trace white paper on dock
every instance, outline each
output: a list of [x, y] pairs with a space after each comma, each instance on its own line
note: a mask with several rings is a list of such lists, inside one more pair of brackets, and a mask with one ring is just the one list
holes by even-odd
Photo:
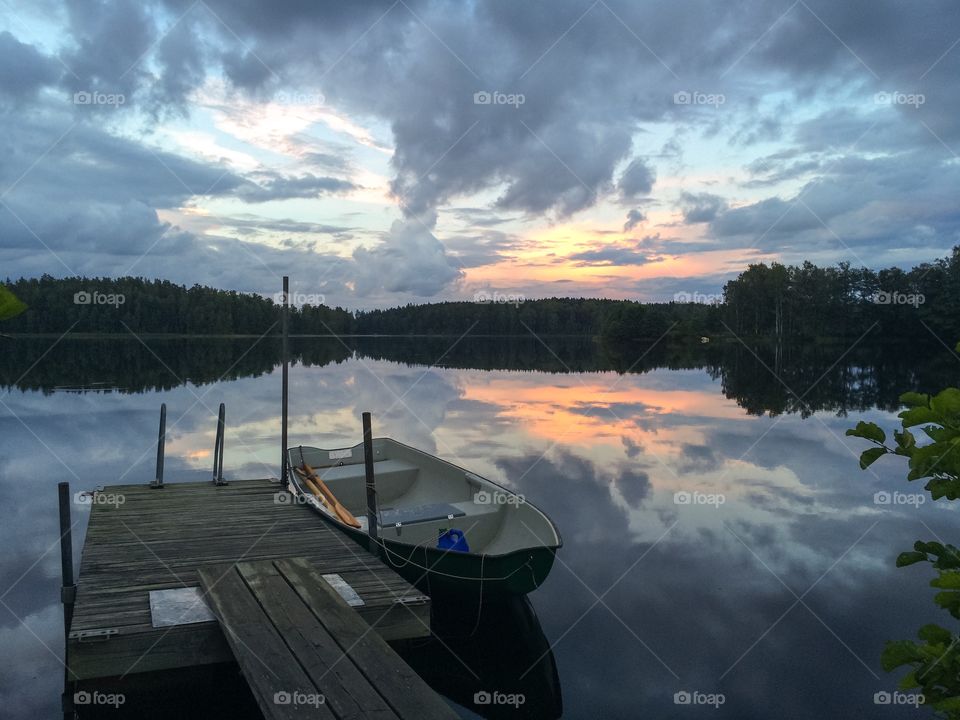
[[166, 627], [212, 621], [216, 619], [212, 611], [203, 597], [199, 587], [188, 587], [149, 591], [152, 627]]
[[338, 574], [324, 574], [323, 577], [326, 581], [349, 605], [354, 607], [363, 606], [364, 602], [353, 588]]

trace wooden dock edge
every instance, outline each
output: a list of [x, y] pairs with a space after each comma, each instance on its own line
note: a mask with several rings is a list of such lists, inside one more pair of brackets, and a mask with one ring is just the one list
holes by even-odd
[[228, 643], [265, 717], [282, 719], [309, 716], [321, 718], [407, 718], [411, 720], [452, 719], [458, 716], [382, 639], [340, 596], [305, 558], [244, 562], [231, 566], [202, 568], [199, 576]]

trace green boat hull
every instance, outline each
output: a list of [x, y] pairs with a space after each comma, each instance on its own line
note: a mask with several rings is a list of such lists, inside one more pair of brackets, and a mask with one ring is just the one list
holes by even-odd
[[551, 571], [557, 548], [550, 547], [530, 548], [499, 555], [485, 555], [404, 544], [381, 538], [382, 546], [372, 542], [367, 534], [330, 521], [322, 515], [324, 520], [348, 536], [369, 551], [373, 548], [379, 557], [409, 583], [431, 597], [435, 594], [463, 594], [491, 599], [528, 594], [541, 586]]

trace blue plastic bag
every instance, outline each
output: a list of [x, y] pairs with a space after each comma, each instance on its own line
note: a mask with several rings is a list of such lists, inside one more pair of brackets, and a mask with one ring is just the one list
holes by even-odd
[[437, 548], [443, 550], [451, 550], [459, 552], [469, 552], [469, 547], [463, 532], [455, 528], [451, 528], [439, 535], [438, 539]]

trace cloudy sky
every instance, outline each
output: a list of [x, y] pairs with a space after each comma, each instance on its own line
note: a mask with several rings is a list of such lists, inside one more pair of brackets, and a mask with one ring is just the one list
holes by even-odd
[[851, 0], [626, 2], [622, 0], [523, 2], [236, 0], [0, 0], [0, 277], [134, 274], [271, 294], [288, 273], [295, 289], [351, 308], [469, 297], [480, 290], [538, 296], [567, 295], [666, 300], [678, 291], [711, 293], [750, 262], [773, 260], [908, 266], [943, 255], [960, 242], [960, 85], [960, 7], [953, 0]]

